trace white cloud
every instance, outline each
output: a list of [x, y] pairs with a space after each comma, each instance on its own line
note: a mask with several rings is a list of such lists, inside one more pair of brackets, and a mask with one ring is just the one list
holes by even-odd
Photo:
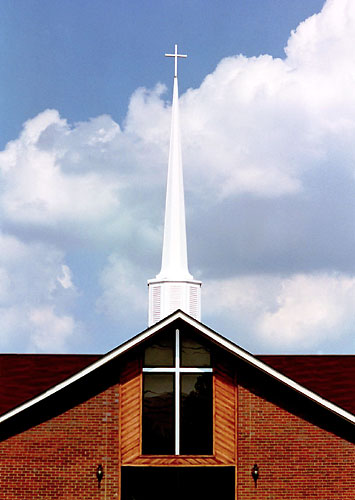
[[337, 273], [320, 273], [316, 274], [296, 274], [286, 277], [274, 275], [256, 276], [249, 276], [206, 282], [203, 309], [208, 311], [208, 317], [215, 314], [228, 316], [231, 324], [244, 325], [234, 334], [244, 336], [253, 332], [255, 345], [271, 348], [277, 352], [284, 351], [305, 352], [305, 350], [315, 349], [324, 342], [333, 342], [345, 336], [350, 342], [355, 321], [355, 277]]
[[[239, 56], [224, 58], [198, 89], [191, 89], [181, 96], [181, 109], [184, 137], [184, 153], [186, 176], [195, 190], [224, 197], [244, 193], [262, 196], [296, 195], [304, 186], [304, 173], [316, 168], [334, 153], [341, 162], [337, 168], [350, 167], [355, 154], [352, 138], [355, 132], [355, 62], [351, 52], [355, 41], [355, 3], [349, 0], [329, 0], [321, 13], [306, 20], [291, 35], [286, 48], [287, 57], [283, 60], [266, 55], [250, 58]], [[6, 214], [15, 219], [49, 221], [61, 219], [101, 219], [117, 209], [122, 198], [126, 201], [126, 189], [132, 197], [148, 179], [150, 187], [159, 180], [166, 164], [170, 111], [163, 98], [165, 87], [159, 84], [153, 90], [137, 89], [132, 95], [123, 129], [106, 115], [70, 126], [53, 110], [48, 110], [26, 123], [20, 139], [10, 142], [1, 159], [6, 192], [3, 202]]]
[[108, 259], [107, 265], [103, 270], [100, 277], [100, 284], [102, 289], [102, 293], [98, 300], [97, 305], [98, 309], [104, 312], [116, 321], [120, 319], [129, 317], [138, 313], [142, 314], [147, 308], [147, 303], [148, 293], [146, 287], [146, 283], [142, 278], [142, 273], [132, 263], [125, 259], [121, 258], [117, 254], [112, 254]]
[[84, 222], [96, 221], [103, 218], [112, 212], [117, 207], [118, 203], [116, 192], [119, 186], [111, 178], [107, 178], [101, 172], [79, 172], [73, 171], [67, 172], [61, 160], [66, 151], [56, 146], [48, 147], [48, 135], [60, 138], [72, 134], [65, 121], [59, 118], [58, 112], [51, 110], [47, 110], [25, 124], [23, 132], [18, 139], [9, 143], [4, 151], [0, 153], [0, 170], [2, 174], [3, 188], [2, 205], [4, 216], [13, 221], [50, 225], [63, 221], [76, 224]]
[[73, 319], [69, 312], [76, 297], [76, 292], [71, 281], [71, 270], [64, 262], [64, 254], [51, 246], [41, 243], [23, 243], [13, 236], [0, 233], [0, 343], [2, 351], [15, 351], [18, 343], [21, 342], [21, 350], [28, 351], [66, 351], [73, 340], [74, 333], [78, 333], [82, 329], [78, 322]]
[[[290, 37], [286, 50], [287, 57], [283, 60], [266, 55], [250, 58], [239, 56], [224, 58], [198, 89], [191, 89], [181, 96], [185, 172], [189, 187], [204, 198], [218, 200], [246, 193], [261, 197], [295, 196], [307, 188], [305, 174], [324, 169], [324, 163], [331, 160], [339, 173], [347, 169], [354, 173], [355, 147], [353, 139], [355, 132], [355, 62], [352, 56], [355, 34], [355, 3], [344, 0], [328, 1], [322, 12], [302, 23]], [[143, 207], [153, 203], [155, 185], [161, 188], [165, 173], [169, 131], [170, 111], [163, 98], [165, 86], [157, 85], [153, 90], [137, 89], [132, 95], [123, 129], [106, 115], [70, 126], [53, 110], [48, 110], [27, 122], [19, 139], [12, 141], [0, 156], [5, 192], [2, 201], [5, 216], [12, 220], [48, 225], [63, 222], [67, 225], [85, 228], [95, 223], [95, 233], [99, 224], [111, 227], [114, 215], [124, 222], [131, 211], [140, 214], [135, 202], [139, 196]]]
[[2, 352], [21, 352], [25, 351], [28, 344], [29, 331], [26, 317], [21, 307], [17, 307], [14, 305], [8, 305], [4, 307], [0, 306], [0, 347]]
[[275, 308], [265, 312], [261, 318], [258, 326], [261, 336], [269, 343], [274, 343], [281, 348], [300, 345], [314, 347], [322, 341], [330, 338], [337, 339], [355, 323], [355, 277], [340, 275], [297, 275], [281, 281], [279, 292], [275, 298]]
[[[299, 343], [311, 349], [321, 345], [324, 333], [333, 339], [347, 332], [352, 319], [354, 262], [353, 214], [355, 207], [355, 61], [353, 54], [355, 39], [355, 2], [351, 0], [328, 0], [321, 13], [305, 21], [291, 34], [283, 61], [267, 55], [249, 58], [240, 55], [223, 59], [198, 89], [191, 89], [181, 96], [181, 119], [183, 130], [183, 155], [188, 201], [187, 207], [190, 242], [202, 279], [212, 274], [231, 278], [215, 279], [220, 291], [216, 295], [206, 282], [206, 310], [215, 317], [223, 313], [274, 349], [297, 349]], [[71, 125], [54, 110], [47, 110], [25, 123], [23, 132], [0, 153], [0, 215], [6, 236], [0, 235], [0, 314], [2, 345], [10, 345], [17, 334], [26, 337], [25, 348], [47, 349], [45, 330], [52, 321], [58, 346], [68, 346], [80, 324], [69, 303], [77, 283], [84, 282], [90, 272], [89, 290], [81, 291], [97, 302], [98, 313], [129, 322], [131, 314], [145, 315], [147, 300], [146, 280], [159, 270], [169, 132], [170, 109], [162, 84], [152, 89], [138, 88], [132, 95], [123, 127], [106, 115]]]
[[208, 75], [200, 88], [188, 91], [181, 99], [185, 146], [184, 151], [186, 170], [193, 171], [196, 183], [200, 184], [202, 191], [207, 185], [222, 197], [243, 193], [250, 193], [260, 196], [292, 195], [304, 188], [305, 174], [318, 169], [330, 158], [339, 171], [349, 169], [354, 173], [355, 153], [353, 138], [355, 134], [355, 61], [353, 55], [355, 39], [355, 3], [351, 0], [329, 0], [322, 12], [301, 24], [291, 36], [286, 49], [287, 57], [283, 60], [264, 55], [252, 58], [239, 56], [223, 59], [212, 74]]
[[46, 352], [62, 352], [66, 350], [67, 344], [68, 341], [75, 331], [79, 329], [72, 317], [65, 315], [60, 316], [56, 314], [51, 306], [41, 307], [42, 308], [31, 309], [29, 313], [29, 329], [32, 330], [30, 342], [30, 350]]
[[162, 99], [162, 95], [168, 90], [164, 85], [158, 84], [152, 91], [144, 88], [140, 88], [135, 91], [130, 100], [128, 112], [125, 124], [125, 133], [134, 137], [151, 146], [157, 144], [159, 147], [166, 146], [168, 136], [167, 131], [170, 124], [170, 116]]
[[[286, 53], [289, 61], [293, 66], [302, 67], [306, 67], [314, 72], [324, 71], [327, 73], [331, 72], [340, 65], [348, 65], [353, 57], [352, 45], [355, 40], [355, 35], [353, 27], [355, 22], [355, 12], [353, 0], [327, 0], [321, 12], [312, 16], [300, 24], [295, 31], [292, 32], [287, 44]], [[347, 77], [346, 73], [340, 77]]]
[[74, 286], [72, 282], [72, 274], [70, 269], [67, 265], [63, 264], [62, 265], [62, 275], [57, 277], [58, 282], [61, 284], [64, 289], [73, 288]]

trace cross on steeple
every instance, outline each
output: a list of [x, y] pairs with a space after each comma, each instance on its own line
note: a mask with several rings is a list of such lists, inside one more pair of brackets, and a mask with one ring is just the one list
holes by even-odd
[[178, 54], [177, 44], [175, 44], [175, 53], [173, 54], [165, 54], [166, 57], [174, 57], [175, 59], [175, 70], [174, 77], [177, 78], [177, 58], [180, 57], [186, 58], [188, 56], [186, 55]]

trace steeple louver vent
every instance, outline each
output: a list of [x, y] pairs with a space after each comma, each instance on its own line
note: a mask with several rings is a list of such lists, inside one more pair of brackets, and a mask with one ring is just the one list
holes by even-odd
[[168, 287], [170, 288], [169, 293], [169, 297], [170, 301], [169, 308], [172, 311], [174, 311], [180, 307], [182, 294], [181, 286], [172, 284]]
[[151, 298], [150, 302], [149, 300], [151, 309], [149, 312], [149, 316], [153, 318], [153, 323], [155, 323], [159, 321], [161, 317], [161, 287], [160, 285], [156, 285], [151, 287], [152, 300]]
[[193, 317], [197, 319], [200, 317], [200, 302], [199, 297], [200, 299], [199, 288], [196, 286], [190, 286], [189, 310], [190, 310], [189, 314]]

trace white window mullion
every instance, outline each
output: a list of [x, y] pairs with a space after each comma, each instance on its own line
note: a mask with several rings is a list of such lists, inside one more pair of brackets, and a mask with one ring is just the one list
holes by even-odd
[[211, 368], [191, 368], [189, 367], [185, 368], [181, 367], [183, 368], [179, 368], [179, 372], [182, 373], [212, 373], [213, 369]]
[[162, 367], [164, 368], [156, 367], [153, 367], [149, 368], [143, 368], [143, 372], [152, 373], [150, 372], [157, 373], [175, 373], [175, 368], [170, 368]]
[[175, 455], [180, 455], [180, 342], [179, 331], [177, 328], [176, 333], [175, 356], [175, 418]]

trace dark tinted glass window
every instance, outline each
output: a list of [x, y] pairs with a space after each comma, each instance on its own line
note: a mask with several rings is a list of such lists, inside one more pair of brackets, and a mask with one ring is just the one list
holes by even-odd
[[181, 335], [181, 367], [211, 367], [211, 353], [209, 347], [200, 343], [200, 341], [191, 336]]
[[235, 467], [122, 467], [122, 500], [193, 500], [235, 500]]
[[213, 454], [213, 445], [212, 410], [213, 406], [212, 401], [212, 374], [181, 374], [181, 397], [180, 420], [180, 454]]
[[170, 367], [174, 366], [175, 362], [175, 332], [165, 332], [164, 334], [154, 338], [154, 343], [149, 344], [145, 349], [144, 354], [144, 367]]
[[143, 377], [143, 402], [142, 435], [142, 450], [143, 454], [174, 454], [175, 429], [174, 420], [174, 376], [171, 374], [149, 374], [145, 373]]

